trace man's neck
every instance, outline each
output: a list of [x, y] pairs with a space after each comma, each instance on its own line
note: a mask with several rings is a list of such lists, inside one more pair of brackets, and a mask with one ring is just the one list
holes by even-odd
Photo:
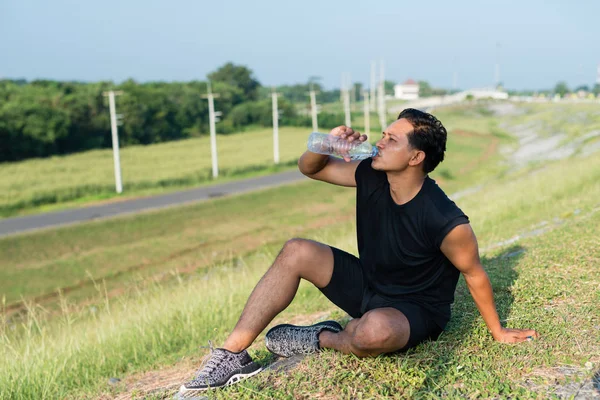
[[387, 176], [390, 187], [390, 193], [395, 203], [401, 205], [408, 203], [411, 200], [418, 194], [427, 176], [420, 173], [412, 173], [407, 170], [397, 173], [392, 173], [388, 172]]

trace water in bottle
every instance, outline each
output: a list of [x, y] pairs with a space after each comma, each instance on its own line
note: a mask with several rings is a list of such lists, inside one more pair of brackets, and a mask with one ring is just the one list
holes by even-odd
[[327, 134], [317, 132], [313, 132], [309, 137], [308, 142], [308, 150], [315, 153], [328, 155], [332, 155], [340, 157], [348, 157], [352, 160], [362, 160], [367, 158], [376, 156], [379, 153], [377, 147], [373, 146], [368, 142], [363, 142], [356, 140], [349, 142], [344, 138]]

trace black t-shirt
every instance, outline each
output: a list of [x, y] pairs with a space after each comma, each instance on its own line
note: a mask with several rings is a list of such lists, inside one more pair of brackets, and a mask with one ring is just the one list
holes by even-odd
[[469, 223], [468, 218], [431, 178], [426, 177], [423, 186], [415, 197], [403, 205], [396, 204], [391, 196], [389, 183], [385, 172], [374, 170], [371, 166], [372, 158], [361, 161], [355, 174], [357, 188], [357, 233], [359, 256], [369, 288], [377, 295], [393, 300], [400, 299], [415, 302], [422, 305], [437, 316], [436, 321], [443, 326], [450, 317], [450, 306], [454, 300], [454, 294], [459, 276], [459, 272], [439, 249], [444, 238], [457, 225]]

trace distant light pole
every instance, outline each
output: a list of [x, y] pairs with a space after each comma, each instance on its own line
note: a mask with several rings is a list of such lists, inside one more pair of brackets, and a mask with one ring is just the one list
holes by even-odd
[[279, 125], [278, 124], [279, 120], [278, 99], [278, 92], [277, 94], [274, 87], [271, 94], [272, 100], [272, 107], [273, 129], [273, 140], [274, 162], [276, 164], [278, 164], [280, 159], [279, 156], [279, 148], [278, 129]]
[[372, 99], [371, 106], [371, 111], [376, 111], [375, 106], [376, 106], [375, 102], [376, 96], [376, 63], [375, 61], [371, 61], [371, 66], [370, 87], [370, 99]]
[[348, 84], [349, 79], [349, 75], [344, 74], [343, 77], [343, 99], [345, 118], [345, 125], [349, 127], [351, 126], [350, 100], [349, 91], [347, 86]]
[[213, 94], [211, 88], [210, 81], [207, 87], [208, 92], [207, 95], [201, 97], [208, 99], [209, 111], [210, 142], [211, 146], [212, 170], [212, 174], [213, 178], [218, 178], [218, 158], [217, 154], [216, 131], [216, 126], [215, 126], [217, 119], [223, 113], [219, 112], [215, 112], [214, 107], [214, 98], [218, 98], [220, 96], [217, 94]]
[[384, 63], [381, 59], [380, 68], [380, 72], [379, 93], [378, 100], [379, 118], [382, 131], [386, 128], [386, 122], [385, 89]]
[[318, 132], [318, 122], [317, 115], [318, 113], [316, 99], [316, 91], [315, 91], [311, 89], [309, 93], [310, 96], [311, 106], [312, 126], [313, 132]]
[[116, 192], [120, 194], [122, 191], [122, 185], [121, 172], [120, 161], [119, 146], [117, 124], [117, 118], [115, 100], [115, 95], [122, 95], [124, 91], [115, 91], [111, 90], [107, 92], [103, 92], [103, 95], [108, 97], [109, 101], [109, 105], [111, 125], [111, 130], [113, 153], [114, 168], [115, 180]]
[[363, 90], [363, 98], [364, 102], [363, 106], [364, 114], [364, 127], [365, 133], [370, 140], [370, 106], [369, 91], [365, 90]]
[[352, 95], [350, 99], [351, 101], [351, 110], [356, 111], [357, 103], [357, 85], [355, 84], [350, 80], [350, 89], [352, 93]]

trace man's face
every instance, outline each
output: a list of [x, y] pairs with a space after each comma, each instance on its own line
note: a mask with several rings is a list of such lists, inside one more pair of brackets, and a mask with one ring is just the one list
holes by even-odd
[[407, 135], [413, 131], [413, 127], [408, 120], [402, 118], [389, 125], [383, 133], [381, 139], [376, 143], [379, 153], [373, 160], [372, 165], [373, 169], [392, 172], [400, 172], [406, 169], [409, 165], [410, 159], [414, 156], [415, 150], [410, 147]]

